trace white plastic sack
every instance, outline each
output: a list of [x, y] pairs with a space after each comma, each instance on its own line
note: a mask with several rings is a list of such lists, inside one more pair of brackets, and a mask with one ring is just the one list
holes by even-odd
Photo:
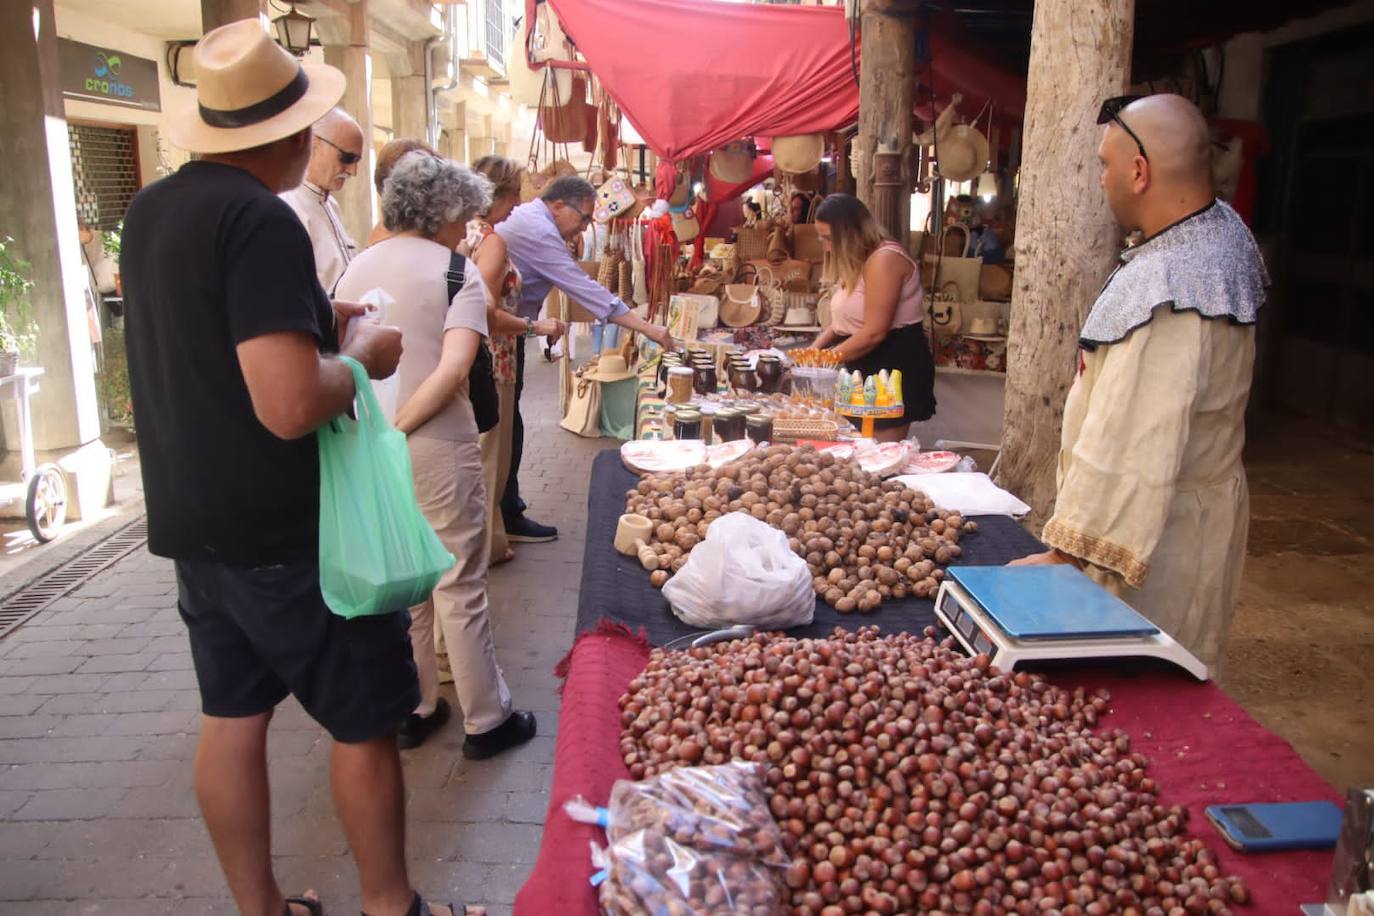
[[[357, 301], [367, 307], [365, 314], [354, 319], [350, 324], [344, 340], [340, 342], [341, 348], [346, 348], [354, 336], [356, 327], [359, 322], [367, 322], [385, 325], [388, 308], [395, 304], [395, 300], [384, 289], [377, 287], [365, 292]], [[372, 381], [373, 392], [389, 424], [394, 422], [398, 404], [398, 373], [393, 373], [388, 378]]]
[[912, 489], [924, 492], [937, 506], [966, 516], [979, 515], [997, 515], [1022, 516], [1028, 513], [1031, 507], [1009, 492], [995, 485], [986, 474], [977, 472], [950, 472], [899, 476], [894, 479]]
[[813, 582], [806, 562], [791, 551], [785, 534], [744, 512], [730, 512], [710, 524], [705, 539], [690, 552], [687, 563], [662, 588], [677, 618], [694, 627], [717, 628], [746, 624], [771, 628], [783, 628], [808, 624], [813, 620], [815, 605]]

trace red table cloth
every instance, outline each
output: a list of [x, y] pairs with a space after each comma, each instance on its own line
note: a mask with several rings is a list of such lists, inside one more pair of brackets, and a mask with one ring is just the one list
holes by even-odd
[[[1342, 803], [1327, 784], [1300, 759], [1288, 743], [1259, 724], [1213, 683], [1200, 683], [1181, 671], [1157, 670], [1135, 677], [1093, 669], [1051, 676], [1058, 685], [1108, 688], [1112, 697], [1108, 715], [1099, 720], [1099, 728], [1123, 728], [1132, 737], [1132, 749], [1148, 756], [1162, 805], [1184, 805], [1190, 810], [1190, 833], [1202, 837], [1219, 856], [1223, 873], [1240, 875], [1250, 887], [1253, 902], [1237, 911], [1246, 914], [1295, 914], [1300, 903], [1324, 900], [1332, 865], [1331, 851], [1242, 855], [1229, 848], [1206, 820], [1203, 810], [1209, 804], [1327, 799]], [[599, 910], [591, 883], [590, 843], [607, 844], [603, 830], [571, 821], [562, 810], [563, 802], [579, 794], [594, 804], [605, 804], [614, 781], [629, 777], [619, 753], [620, 717], [618, 699], [647, 662], [650, 647], [621, 626], [606, 626], [581, 636], [558, 670], [564, 680], [552, 791], [540, 852], [534, 870], [515, 900], [516, 916], [591, 916]]]

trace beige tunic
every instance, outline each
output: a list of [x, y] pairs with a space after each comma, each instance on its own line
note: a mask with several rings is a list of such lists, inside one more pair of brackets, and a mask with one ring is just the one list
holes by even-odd
[[1118, 342], [1083, 351], [1083, 366], [1066, 402], [1058, 475], [1059, 502], [1043, 534], [1044, 543], [1089, 562], [1088, 573], [1167, 632], [1217, 674], [1243, 568], [1249, 516], [1247, 485], [1241, 457], [1244, 440], [1244, 415], [1254, 362], [1254, 327], [1189, 311], [1175, 312], [1166, 303], [1156, 308], [1153, 318]]
[[340, 208], [335, 197], [307, 181], [295, 188], [280, 195], [292, 208], [305, 227], [311, 239], [318, 280], [327, 293], [333, 298], [339, 280], [350, 262], [357, 253], [357, 247], [344, 228]]

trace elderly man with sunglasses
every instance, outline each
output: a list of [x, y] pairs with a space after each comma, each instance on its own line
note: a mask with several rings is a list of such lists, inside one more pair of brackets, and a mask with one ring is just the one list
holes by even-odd
[[279, 196], [290, 205], [306, 228], [314, 251], [317, 276], [322, 287], [332, 296], [339, 279], [357, 251], [357, 247], [344, 228], [339, 205], [333, 195], [342, 189], [345, 182], [357, 174], [357, 167], [362, 157], [364, 137], [360, 125], [342, 109], [335, 108], [315, 125], [312, 152], [303, 183]]
[[1041, 536], [1052, 550], [1019, 563], [1073, 563], [1152, 620], [1216, 673], [1221, 663], [1245, 557], [1249, 515], [1246, 478], [1241, 460], [1245, 414], [1254, 363], [1256, 319], [1269, 281], [1252, 234], [1234, 210], [1213, 193], [1208, 125], [1193, 103], [1174, 95], [1111, 99], [1100, 110], [1102, 184], [1107, 203], [1124, 233], [1140, 233], [1144, 240], [1126, 250], [1098, 296], [1081, 331], [1078, 373], [1065, 405], [1056, 507]]

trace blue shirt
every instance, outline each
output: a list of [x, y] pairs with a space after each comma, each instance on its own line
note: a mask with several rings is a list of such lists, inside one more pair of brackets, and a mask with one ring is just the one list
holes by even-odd
[[517, 314], [523, 318], [536, 318], [551, 288], [555, 286], [600, 319], [612, 319], [629, 312], [628, 306], [619, 298], [589, 277], [573, 257], [555, 224], [552, 212], [541, 199], [517, 206], [508, 217], [494, 228], [506, 243], [509, 258], [520, 273], [523, 285]]

